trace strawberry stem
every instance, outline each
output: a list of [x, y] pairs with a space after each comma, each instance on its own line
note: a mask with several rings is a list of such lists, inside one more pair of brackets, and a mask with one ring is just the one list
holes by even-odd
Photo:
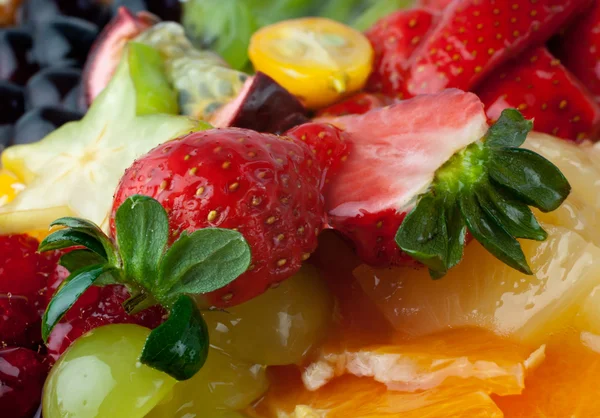
[[416, 206], [407, 216], [396, 234], [396, 242], [403, 251], [428, 267], [433, 278], [441, 278], [462, 259], [466, 236], [466, 230], [492, 254], [507, 265], [526, 274], [533, 274], [517, 238], [542, 241], [548, 236], [537, 221], [529, 206], [533, 206], [545, 212], [558, 208], [570, 193], [570, 185], [559, 169], [550, 162], [532, 151], [520, 148], [532, 126], [532, 122], [525, 120], [519, 112], [508, 108], [483, 138], [458, 152], [436, 172], [434, 180], [428, 191], [418, 198]]

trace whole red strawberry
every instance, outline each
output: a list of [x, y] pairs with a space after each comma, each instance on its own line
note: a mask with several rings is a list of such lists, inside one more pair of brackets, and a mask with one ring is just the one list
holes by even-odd
[[405, 83], [405, 76], [410, 64], [410, 58], [429, 32], [433, 28], [437, 18], [432, 12], [424, 9], [415, 9], [411, 10], [401, 10], [379, 20], [365, 33], [374, 49], [374, 58], [373, 69], [366, 88], [370, 91], [383, 93], [392, 97], [402, 96]]
[[2, 417], [11, 418], [31, 418], [36, 411], [40, 402], [42, 390], [48, 369], [42, 357], [35, 352], [25, 348], [5, 348], [0, 351], [0, 409]]
[[549, 0], [527, 1], [473, 0], [455, 0], [444, 10], [440, 22], [419, 47], [411, 58], [409, 68], [403, 77], [405, 81], [404, 89], [394, 90], [407, 96], [439, 92], [446, 88], [457, 88], [468, 91], [474, 88], [489, 74], [504, 62], [515, 57], [525, 50], [542, 44], [561, 27], [589, 4], [590, 0]]
[[494, 72], [476, 92], [486, 106], [486, 113], [490, 119], [496, 120], [505, 108], [518, 108], [525, 117], [535, 120], [535, 130], [570, 140], [597, 139], [600, 132], [600, 108], [586, 88], [543, 46], [524, 53], [516, 62], [507, 64]]
[[16, 235], [0, 236], [0, 347], [15, 345], [31, 347], [41, 341], [41, 335], [39, 322], [46, 305], [44, 295], [48, 278], [54, 269], [58, 257], [55, 253], [37, 254], [38, 242], [35, 238], [22, 234]]
[[[293, 139], [241, 129], [229, 128], [194, 133], [159, 146], [138, 160], [127, 170], [118, 187], [114, 199], [112, 224], [114, 229], [114, 213], [129, 196], [145, 195], [156, 199], [167, 210], [172, 240], [176, 239], [183, 231], [191, 232], [202, 228], [213, 227], [234, 229], [243, 235], [251, 249], [252, 259], [250, 268], [230, 284], [206, 295], [208, 305], [223, 306], [239, 304], [262, 293], [270, 287], [294, 274], [316, 248], [317, 236], [325, 225], [324, 201], [322, 190], [330, 166], [336, 163], [332, 158], [341, 160], [346, 146], [339, 135], [332, 141], [313, 141], [313, 137]], [[322, 127], [314, 132], [316, 139], [328, 137], [331, 132]]]
[[596, 101], [600, 102], [600, 1], [594, 0], [592, 8], [585, 11], [580, 18], [567, 29], [564, 34], [559, 37], [556, 53], [566, 67], [595, 95]]

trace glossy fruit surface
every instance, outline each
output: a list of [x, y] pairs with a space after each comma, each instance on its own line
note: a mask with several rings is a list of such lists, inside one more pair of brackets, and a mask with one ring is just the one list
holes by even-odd
[[37, 142], [67, 122], [76, 121], [84, 116], [80, 113], [53, 107], [42, 107], [40, 108], [35, 108], [24, 114], [17, 122], [14, 127], [14, 134], [10, 145], [15, 145], [28, 144]]
[[7, 170], [0, 168], [0, 206], [12, 201], [19, 191], [24, 187], [14, 175]]
[[269, 290], [262, 295], [243, 304], [230, 308], [225, 311], [208, 311], [203, 314], [210, 331], [211, 342], [228, 352], [235, 357], [252, 363], [268, 365], [280, 365], [300, 363], [325, 337], [333, 316], [333, 300], [319, 273], [315, 267], [305, 264], [298, 273], [275, 288]]
[[25, 88], [25, 104], [28, 111], [37, 107], [54, 107], [76, 112], [79, 111], [85, 111], [79, 103], [80, 97], [80, 92], [79, 85], [81, 77], [81, 71], [73, 68], [48, 68], [39, 72], [30, 79]]
[[153, 412], [147, 418], [183, 418], [193, 416], [214, 416], [220, 417], [227, 412], [231, 412], [245, 408], [262, 395], [268, 387], [268, 383], [265, 366], [248, 363], [235, 359], [220, 349], [213, 346], [210, 350], [207, 361], [199, 372], [190, 380], [178, 383], [174, 386], [173, 390]]
[[23, 86], [27, 81], [39, 68], [32, 56], [33, 38], [29, 31], [25, 29], [14, 29], [0, 29], [0, 80], [7, 80]]
[[77, 18], [69, 17], [57, 17], [46, 23], [36, 29], [32, 53], [38, 63], [42, 66], [49, 66], [56, 65], [81, 67], [85, 62], [88, 53], [98, 33], [98, 27], [91, 23]]
[[372, 48], [364, 35], [342, 24], [323, 18], [305, 18], [285, 21], [261, 29], [252, 36], [249, 48], [249, 56], [256, 70], [267, 74], [302, 101], [309, 108], [317, 108], [326, 106], [336, 101], [343, 95], [351, 93], [363, 87], [370, 72], [373, 55]]
[[45, 418], [142, 418], [171, 390], [176, 381], [169, 376], [139, 363], [138, 359], [150, 330], [136, 325], [112, 325], [99, 328], [79, 339], [53, 367], [44, 388], [43, 403], [43, 414]]
[[31, 418], [38, 408], [43, 386], [48, 370], [48, 366], [41, 355], [25, 348], [17, 348], [13, 347], [0, 349], [0, 410], [5, 417], [16, 418]]

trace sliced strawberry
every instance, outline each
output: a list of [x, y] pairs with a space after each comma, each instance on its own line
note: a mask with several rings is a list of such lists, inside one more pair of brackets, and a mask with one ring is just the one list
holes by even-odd
[[409, 59], [433, 26], [436, 18], [432, 12], [422, 9], [414, 9], [412, 10], [400, 10], [376, 22], [374, 26], [369, 29], [366, 34], [374, 50], [374, 56], [373, 71], [368, 81], [366, 89], [373, 92], [380, 92], [393, 97], [404, 92], [405, 74], [408, 69]]
[[425, 93], [433, 93], [452, 87], [468, 91], [473, 88], [501, 64], [517, 55], [529, 47], [540, 45], [544, 42], [577, 13], [583, 11], [589, 0], [548, 0], [526, 1], [466, 0], [456, 0], [445, 9], [440, 22], [415, 53], [411, 60], [410, 67], [405, 77], [406, 83], [405, 95], [412, 96]]
[[31, 418], [37, 409], [41, 399], [42, 391], [48, 368], [42, 356], [33, 351], [23, 348], [8, 348], [0, 350], [0, 410], [5, 418]]
[[108, 84], [120, 61], [123, 50], [128, 42], [158, 21], [157, 17], [147, 12], [141, 12], [134, 16], [126, 7], [120, 7], [116, 15], [104, 28], [90, 50], [83, 72], [82, 78], [84, 98], [88, 106]]
[[595, 96], [596, 101], [600, 102], [600, 1], [594, 0], [593, 7], [585, 12], [586, 13], [567, 29], [564, 34], [559, 37], [557, 48], [555, 52], [567, 69], [573, 73]]
[[526, 118], [535, 119], [535, 130], [570, 140], [597, 139], [600, 132], [600, 108], [586, 88], [544, 47], [538, 47], [524, 54], [515, 62], [510, 62], [489, 76], [483, 86], [476, 90], [486, 107], [487, 116], [495, 121], [505, 108], [518, 108]]
[[358, 93], [326, 108], [322, 109], [317, 113], [316, 117], [328, 117], [341, 116], [353, 114], [363, 114], [371, 110], [383, 107], [391, 104], [395, 102], [394, 100], [382, 95], [367, 93]]
[[570, 187], [558, 169], [537, 154], [519, 148], [532, 125], [515, 110], [507, 110], [493, 127], [488, 129], [487, 118], [482, 104], [474, 94], [451, 89], [436, 95], [424, 95], [364, 114], [331, 118], [329, 122], [351, 134], [352, 149], [349, 157], [331, 182], [326, 201], [331, 225], [353, 241], [360, 257], [369, 264], [378, 265], [414, 263], [408, 256], [428, 266], [433, 277], [439, 277], [460, 261], [468, 232], [498, 258], [519, 271], [531, 273], [516, 238], [543, 240], [546, 236], [527, 205], [531, 205], [546, 211], [554, 210], [568, 195]]

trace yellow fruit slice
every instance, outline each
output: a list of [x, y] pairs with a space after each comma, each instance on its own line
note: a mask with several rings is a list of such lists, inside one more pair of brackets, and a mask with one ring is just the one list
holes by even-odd
[[302, 378], [305, 387], [310, 390], [318, 390], [334, 378], [347, 374], [351, 374], [360, 377], [371, 377], [375, 380], [386, 385], [390, 390], [412, 392], [432, 389], [447, 386], [464, 392], [481, 391], [505, 395], [519, 393], [523, 390], [526, 371], [533, 368], [544, 360], [544, 346], [534, 350], [505, 340], [483, 330], [471, 329], [464, 329], [421, 338], [408, 342], [391, 342], [387, 344], [354, 348], [324, 347], [315, 361], [303, 369]]
[[274, 79], [293, 94], [300, 98], [306, 106], [312, 109], [326, 106], [338, 100], [342, 96], [357, 91], [363, 87], [370, 73], [373, 57], [373, 50], [367, 38], [359, 32], [338, 22], [323, 18], [310, 17], [300, 19], [283, 21], [263, 28], [255, 33], [251, 39], [249, 47], [249, 56], [256, 70], [265, 73]]
[[271, 388], [265, 397], [251, 412], [251, 416], [266, 418], [390, 418], [394, 417], [413, 418], [502, 418], [502, 412], [485, 392], [465, 392], [451, 388], [437, 389], [416, 393], [388, 391], [386, 386], [371, 379], [352, 376], [346, 376], [336, 379], [322, 389], [312, 392], [305, 389], [298, 382], [298, 377], [288, 371], [278, 371], [272, 378]]

